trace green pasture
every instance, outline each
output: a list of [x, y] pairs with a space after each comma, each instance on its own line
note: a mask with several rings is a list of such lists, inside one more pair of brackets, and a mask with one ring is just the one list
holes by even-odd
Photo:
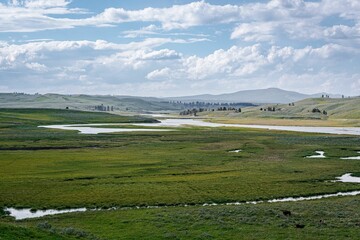
[[[40, 209], [85, 207], [98, 208], [159, 205], [167, 208], [133, 210], [99, 211], [52, 216], [40, 219], [15, 222], [9, 217], [0, 217], [0, 239], [11, 239], [12, 234], [29, 233], [44, 239], [82, 238], [89, 239], [212, 239], [298, 239], [312, 236], [327, 239], [332, 236], [337, 239], [346, 239], [347, 234], [352, 237], [360, 233], [360, 223], [355, 221], [359, 208], [359, 197], [348, 197], [306, 202], [251, 205], [206, 207], [193, 206], [186, 208], [177, 205], [262, 200], [292, 196], [305, 196], [344, 191], [360, 190], [360, 184], [333, 182], [335, 178], [346, 173], [360, 174], [360, 160], [341, 160], [340, 157], [353, 156], [360, 150], [360, 137], [349, 136], [271, 131], [250, 129], [185, 127], [169, 132], [140, 132], [87, 135], [72, 131], [40, 128], [36, 126], [53, 124], [114, 122], [121, 123], [155, 121], [147, 118], [118, 116], [107, 114], [60, 110], [0, 109], [0, 207], [11, 207]], [[314, 154], [315, 150], [324, 150], [328, 159], [308, 159], [303, 157]], [[288, 209], [295, 213], [290, 217], [282, 216], [281, 209]], [[295, 224], [306, 224], [306, 229], [296, 229]], [[323, 217], [328, 225], [317, 224]], [[241, 153], [229, 153], [235, 149], [242, 149]]]

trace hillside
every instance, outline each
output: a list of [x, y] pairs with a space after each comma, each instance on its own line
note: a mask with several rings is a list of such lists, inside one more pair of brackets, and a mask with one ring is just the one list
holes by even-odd
[[[236, 113], [232, 111], [223, 111], [207, 112], [201, 115], [221, 120], [219, 122], [236, 123], [263, 124], [284, 125], [334, 126], [360, 126], [360, 97], [355, 97], [353, 98], [337, 99], [327, 98], [314, 98], [302, 100], [294, 103], [294, 106], [287, 104], [265, 104], [260, 106], [254, 107], [243, 108], [241, 113]], [[321, 113], [317, 112], [313, 113], [313, 109], [318, 109]], [[272, 109], [275, 108], [275, 111], [268, 111], [268, 108]], [[326, 115], [322, 112], [325, 111]]]
[[309, 98], [320, 97], [323, 95], [329, 95], [332, 97], [340, 97], [340, 95], [332, 95], [325, 93], [319, 93], [311, 95], [299, 93], [298, 92], [288, 91], [276, 88], [269, 88], [267, 89], [249, 90], [232, 93], [216, 95], [210, 95], [210, 94], [190, 96], [168, 98], [169, 100], [182, 101], [197, 101], [220, 102], [239, 102], [262, 103], [285, 103], [294, 102]]
[[99, 106], [102, 104], [105, 106], [113, 106], [115, 111], [138, 111], [136, 112], [149, 111], [174, 110], [182, 109], [180, 105], [175, 103], [171, 104], [160, 99], [152, 98], [146, 98], [123, 96], [111, 96], [89, 95], [72, 95], [50, 94], [43, 94], [45, 95], [37, 94], [34, 95], [17, 93], [0, 93], [0, 108], [48, 108], [63, 109], [67, 108], [79, 110], [95, 110], [95, 106]]

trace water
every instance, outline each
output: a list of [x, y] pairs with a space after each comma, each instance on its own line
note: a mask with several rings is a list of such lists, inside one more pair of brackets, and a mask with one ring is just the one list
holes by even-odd
[[[352, 191], [350, 192], [340, 192], [332, 194], [326, 194], [313, 196], [303, 197], [291, 197], [274, 199], [261, 201], [234, 202], [224, 203], [205, 203], [198, 205], [194, 206], [213, 206], [232, 205], [257, 204], [266, 203], [289, 202], [296, 202], [301, 201], [316, 200], [326, 198], [338, 197], [347, 196], [355, 196], [360, 195], [360, 191]], [[20, 220], [33, 218], [44, 217], [42, 216], [61, 214], [74, 212], [97, 211], [102, 209], [88, 209], [84, 208], [61, 210], [40, 210], [35, 212], [31, 212], [30, 209], [25, 209], [5, 208], [5, 212], [6, 211], [10, 212], [10, 216], [15, 217], [16, 220]], [[144, 209], [165, 208], [170, 206], [137, 206], [133, 207], [129, 207], [119, 208], [114, 207], [109, 209], [103, 209], [104, 210], [123, 210], [140, 209]], [[177, 207], [189, 207], [185, 204]], [[360, 183], [360, 177], [359, 180]]]
[[10, 216], [13, 216], [17, 220], [27, 219], [34, 218], [42, 217], [47, 215], [51, 215], [67, 213], [76, 212], [84, 212], [88, 210], [85, 208], [68, 209], [64, 210], [56, 210], [52, 209], [48, 210], [38, 210], [35, 212], [31, 211], [31, 209], [30, 208], [24, 209], [9, 208], [5, 208], [5, 212], [6, 211], [10, 212]]
[[316, 151], [314, 152], [318, 154], [316, 155], [308, 156], [305, 158], [326, 158], [324, 154], [326, 153], [323, 151]]
[[172, 131], [174, 130], [164, 129], [144, 129], [124, 128], [99, 128], [94, 126], [118, 125], [120, 126], [126, 124], [75, 124], [73, 125], [58, 125], [38, 126], [44, 128], [57, 129], [68, 130], [79, 131], [80, 134], [93, 134], [106, 133], [127, 132], [161, 132]]
[[[40, 127], [57, 129], [70, 130], [74, 130], [78, 131], [83, 134], [113, 133], [116, 132], [129, 132], [152, 131], [172, 131], [168, 129], [131, 129], [121, 128], [121, 125], [128, 125], [148, 127], [175, 127], [189, 126], [212, 127], [229, 127], [246, 128], [250, 128], [272, 130], [291, 131], [300, 132], [317, 133], [338, 134], [355, 135], [360, 136], [360, 127], [312, 127], [290, 126], [281, 126], [259, 125], [228, 124], [220, 123], [216, 123], [206, 122], [202, 120], [194, 119], [165, 119], [160, 121], [162, 122], [156, 123], [145, 123], [123, 124], [84, 124], [64, 125], [60, 125], [38, 126]], [[120, 128], [95, 128], [92, 126], [105, 126], [107, 125], [119, 125]]]
[[360, 183], [360, 177], [357, 177], [351, 176], [351, 173], [347, 173], [341, 176], [342, 177], [337, 177], [338, 180], [335, 180], [339, 182], [352, 183]]
[[241, 149], [237, 149], [237, 150], [228, 151], [231, 153], [238, 153], [242, 151]]
[[[352, 157], [343, 157], [340, 159], [349, 160], [360, 160], [360, 156], [356, 156]], [[359, 152], [356, 152], [360, 154], [360, 150]]]

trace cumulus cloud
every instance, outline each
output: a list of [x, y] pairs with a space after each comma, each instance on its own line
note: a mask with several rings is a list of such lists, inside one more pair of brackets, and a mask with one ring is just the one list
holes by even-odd
[[146, 78], [150, 80], [168, 79], [172, 78], [171, 76], [172, 72], [170, 68], [167, 67], [162, 69], [157, 69], [147, 74]]
[[164, 29], [183, 29], [195, 26], [213, 24], [228, 23], [236, 21], [240, 16], [240, 7], [235, 5], [212, 5], [203, 1], [195, 2], [183, 5], [177, 5], [167, 8], [147, 8], [140, 10], [129, 11], [122, 8], [110, 8], [88, 20], [89, 21], [95, 24], [102, 23], [117, 23], [138, 21], [151, 22], [160, 22]]
[[125, 44], [118, 44], [102, 40], [92, 41], [57, 41], [35, 42], [20, 44], [12, 44], [5, 42], [0, 42], [0, 69], [4, 74], [0, 74], [0, 80], [4, 85], [12, 86], [44, 89], [44, 85], [48, 84], [60, 91], [60, 87], [73, 86], [71, 89], [75, 89], [75, 86], [86, 85], [111, 85], [116, 84], [121, 85], [144, 80], [147, 74], [156, 68], [160, 68], [170, 62], [177, 62], [183, 55], [171, 49], [163, 48], [157, 50], [153, 49], [167, 43], [175, 42], [188, 43], [188, 41], [181, 39], [165, 39], [155, 38], [137, 42], [132, 42]]
[[[301, 86], [295, 82], [306, 83], [308, 91], [316, 86], [337, 90], [333, 87], [339, 84], [350, 91], [359, 91], [359, 74], [355, 66], [360, 65], [360, 2], [356, 0], [323, 0], [315, 1], [293, 0], [250, 1], [234, 4], [212, 4], [205, 1], [199, 1], [159, 8], [147, 8], [131, 10], [124, 8], [109, 8], [91, 14], [83, 9], [72, 8], [71, 0], [12, 0], [0, 5], [0, 32], [31, 32], [82, 27], [95, 27], [122, 26], [114, 29], [114, 35], [105, 35], [106, 39], [117, 39], [113, 42], [101, 40], [65, 41], [41, 40], [45, 35], [26, 34], [40, 39], [34, 40], [26, 38], [14, 40], [14, 42], [0, 42], [0, 80], [9, 87], [15, 84], [19, 86], [31, 82], [34, 87], [42, 87], [50, 80], [53, 88], [62, 89], [70, 85], [91, 91], [98, 89], [111, 91], [117, 87], [131, 91], [137, 89], [160, 89], [174, 91], [182, 87], [189, 89], [220, 89], [227, 90], [273, 86], [296, 89]], [[180, 47], [178, 45], [195, 43], [198, 48]], [[57, 40], [57, 33], [46, 35]], [[139, 30], [129, 30], [129, 26], [138, 26]], [[119, 43], [128, 40], [124, 38], [134, 38], [133, 42]]]
[[[360, 51], [356, 49], [334, 44], [328, 44], [318, 48], [314, 48], [309, 46], [303, 48], [283, 47], [272, 46], [269, 49], [257, 44], [250, 46], [244, 47], [234, 46], [226, 50], [220, 49], [204, 57], [193, 56], [183, 57], [176, 63], [173, 62], [166, 67], [154, 70], [146, 76], [149, 80], [166, 79], [189, 80], [194, 84], [193, 80], [199, 82], [220, 81], [240, 82], [255, 78], [264, 84], [269, 81], [269, 86], [283, 76], [289, 76], [305, 73], [310, 75], [314, 75], [327, 70], [329, 74], [342, 72], [346, 75], [347, 70], [342, 70], [347, 64], [358, 61]], [[336, 63], [332, 59], [337, 59]]]
[[25, 66], [29, 69], [33, 70], [37, 72], [45, 72], [47, 71], [47, 67], [43, 64], [40, 64], [36, 62], [29, 62], [31, 63], [26, 63]]
[[31, 8], [43, 8], [60, 7], [66, 7], [69, 3], [70, 5], [70, 1], [62, 0], [26, 0], [28, 1], [23, 1], [24, 3], [22, 4], [26, 7]]
[[244, 41], [251, 41], [255, 42], [268, 41], [273, 41], [275, 38], [275, 30], [278, 26], [278, 23], [264, 22], [254, 22], [252, 23], [243, 23], [236, 27], [232, 33], [231, 34], [231, 39], [240, 39]]
[[[249, 42], [274, 41], [280, 41], [285, 38], [292, 39], [325, 39], [331, 43], [331, 39], [344, 37], [351, 38], [358, 38], [359, 32], [360, 10], [359, 1], [353, 0], [322, 0], [318, 2], [299, 0], [272, 0], [266, 3], [257, 3], [216, 5], [201, 1], [161, 8], [147, 8], [136, 10], [129, 10], [122, 8], [107, 8], [102, 12], [90, 17], [65, 18], [60, 16], [69, 13], [80, 13], [84, 10], [69, 8], [70, 1], [62, 0], [28, 0], [24, 1], [13, 1], [9, 4], [0, 4], [0, 32], [30, 32], [51, 29], [63, 29], [84, 26], [113, 26], [124, 23], [133, 22], [150, 22], [150, 26], [135, 30], [128, 30], [123, 32], [126, 37], [133, 38], [145, 35], [154, 35], [163, 30], [186, 29], [198, 26], [226, 24], [234, 24], [234, 29], [229, 38], [238, 39]], [[332, 16], [337, 16], [340, 22], [336, 23], [332, 26], [324, 26], [323, 21]], [[355, 21], [355, 26], [347, 25], [344, 21], [349, 19]], [[61, 15], [56, 17], [52, 14]], [[18, 17], [13, 18], [14, 14]]]
[[149, 38], [142, 41], [136, 41], [124, 44], [120, 44], [104, 41], [105, 40], [89, 41], [85, 40], [81, 41], [49, 41], [31, 42], [23, 44], [10, 44], [6, 42], [0, 42], [0, 67], [5, 68], [5, 66], [10, 66], [14, 63], [19, 63], [25, 59], [31, 60], [36, 58], [40, 58], [45, 54], [53, 52], [69, 52], [81, 49], [90, 49], [98, 51], [103, 51], [107, 50], [118, 51], [118, 55], [126, 58], [140, 60], [166, 60], [179, 58], [182, 55], [173, 50], [163, 49], [156, 51], [152, 51], [151, 49], [155, 48], [167, 43], [182, 43], [184, 44], [193, 42], [194, 40], [175, 39], [167, 38]]

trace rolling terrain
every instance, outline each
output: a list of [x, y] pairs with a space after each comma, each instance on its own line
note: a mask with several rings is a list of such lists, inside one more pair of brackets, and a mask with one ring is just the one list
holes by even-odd
[[[233, 111], [223, 111], [205, 112], [199, 115], [202, 116], [211, 117], [215, 121], [231, 123], [267, 124], [273, 125], [300, 125], [323, 126], [360, 126], [360, 97], [354, 97], [352, 98], [312, 98], [288, 104], [266, 104], [255, 107], [250, 107], [242, 108], [242, 113], [237, 113]], [[313, 112], [314, 109], [317, 109], [321, 112]]]
[[265, 89], [242, 91], [228, 94], [214, 95], [203, 95], [184, 97], [161, 98], [147, 97], [121, 96], [99, 95], [86, 95], [82, 94], [76, 95], [52, 94], [35, 94], [13, 93], [0, 93], [0, 108], [48, 108], [63, 109], [67, 108], [79, 110], [98, 110], [97, 106], [112, 107], [114, 111], [122, 112], [126, 111], [131, 112], [171, 111], [177, 112], [190, 106], [185, 103], [193, 103], [196, 107], [196, 102], [205, 103], [236, 103], [240, 106], [264, 104], [271, 103], [288, 103], [314, 97], [321, 97], [325, 93], [310, 95], [273, 88]]
[[63, 109], [68, 108], [78, 110], [95, 110], [95, 106], [113, 106], [114, 111], [121, 111], [140, 112], [155, 111], [168, 110], [177, 111], [183, 108], [181, 105], [163, 100], [154, 98], [149, 98], [125, 96], [88, 95], [72, 95], [50, 94], [33, 94], [11, 93], [0, 93], [0, 108], [44, 108]]
[[276, 88], [267, 88], [269, 89], [248, 90], [231, 93], [215, 95], [208, 94], [191, 96], [177, 97], [167, 98], [171, 100], [190, 102], [188, 101], [196, 101], [219, 102], [239, 102], [262, 103], [286, 103], [298, 101], [308, 98], [315, 98], [320, 97], [323, 95], [328, 95], [332, 97], [341, 97], [341, 95], [323, 93], [311, 94], [304, 94], [292, 91], [288, 91]]

